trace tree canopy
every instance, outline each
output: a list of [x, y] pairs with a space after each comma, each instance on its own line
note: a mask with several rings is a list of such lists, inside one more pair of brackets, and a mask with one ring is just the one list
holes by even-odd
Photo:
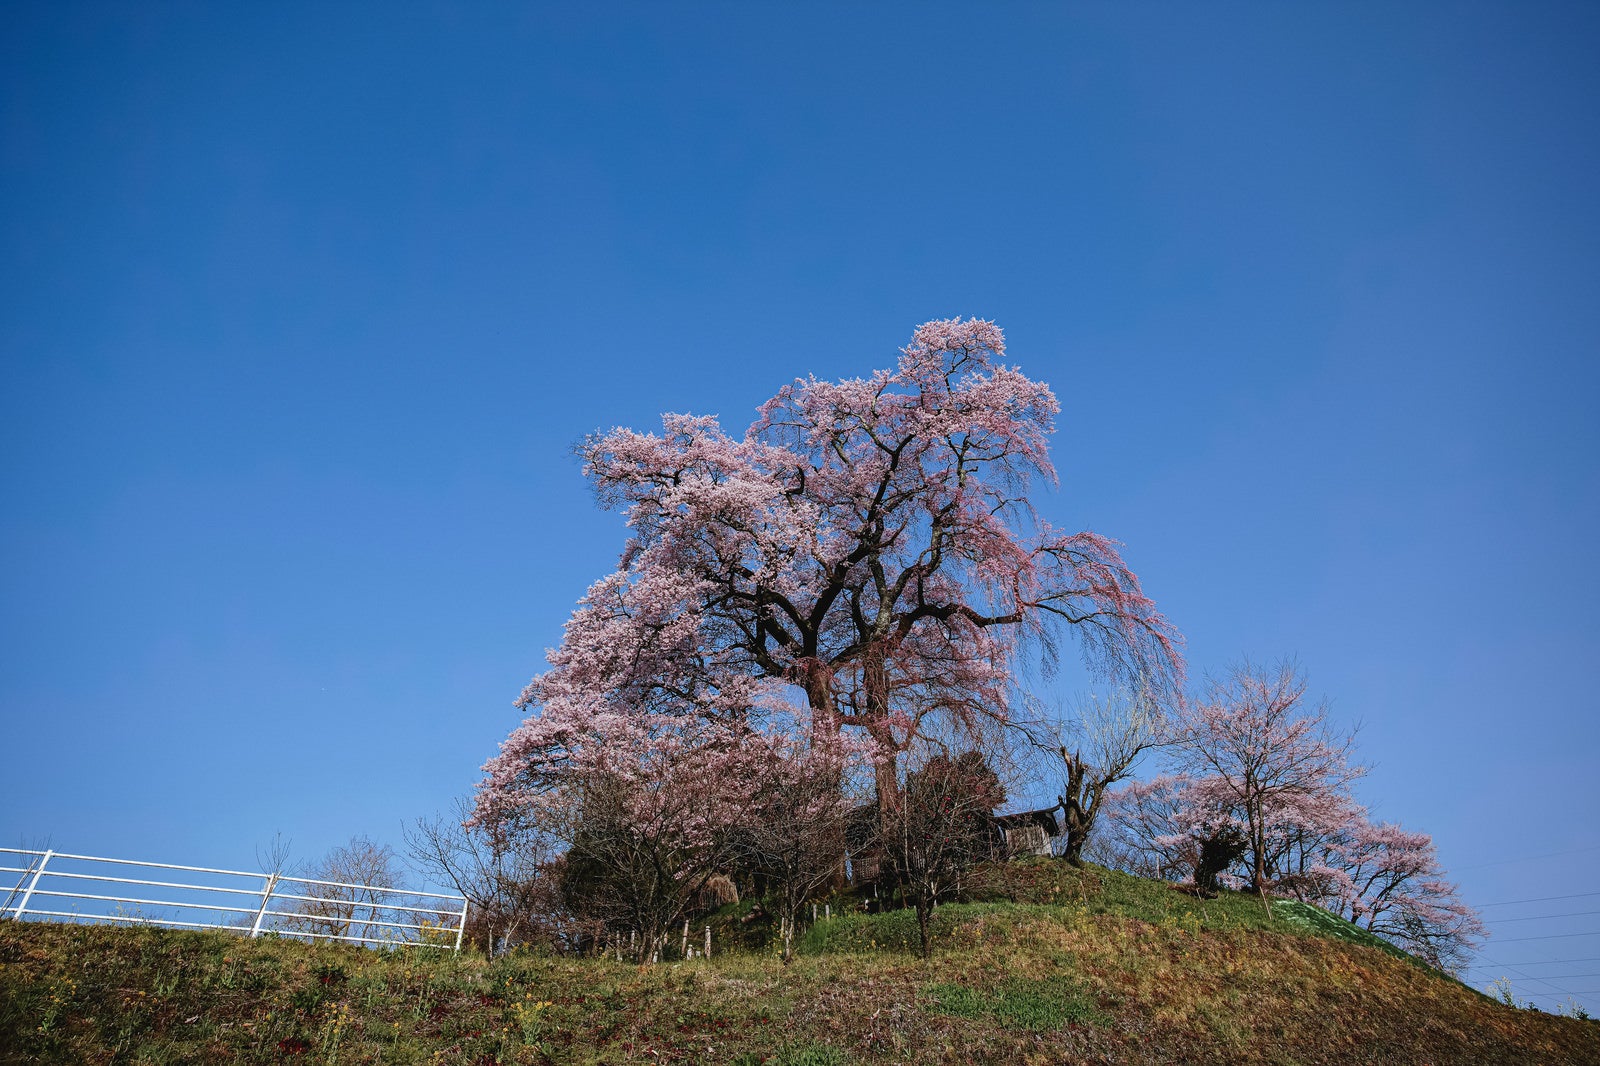
[[894, 368], [851, 380], [797, 379], [765, 403], [741, 439], [728, 435], [711, 416], [666, 415], [660, 434], [618, 428], [585, 440], [578, 450], [602, 505], [623, 511], [631, 532], [617, 569], [590, 587], [519, 705], [533, 712], [488, 764], [477, 807], [480, 820], [511, 814], [573, 774], [601, 767], [620, 773], [691, 743], [704, 752], [731, 753], [754, 738], [803, 735], [819, 746], [864, 736], [874, 758], [881, 803], [899, 793], [897, 760], [931, 715], [1004, 718], [1014, 655], [1026, 640], [1053, 664], [1062, 635], [1073, 634], [1090, 666], [1102, 677], [1159, 686], [1175, 683], [1183, 673], [1178, 634], [1147, 597], [1113, 541], [1095, 532], [1063, 533], [1038, 516], [1029, 493], [1058, 479], [1047, 445], [1061, 407], [1049, 387], [1004, 364], [1003, 334], [991, 321], [932, 321], [917, 328]]

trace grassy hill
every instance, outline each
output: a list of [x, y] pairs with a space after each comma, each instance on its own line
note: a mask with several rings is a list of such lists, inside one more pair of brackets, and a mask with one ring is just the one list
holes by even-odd
[[723, 944], [738, 930], [750, 947], [704, 959], [650, 966], [519, 953], [491, 961], [418, 949], [390, 952], [154, 929], [0, 923], [0, 1062], [103, 1063], [721, 1063], [823, 1066], [848, 1063], [1508, 1063], [1600, 1063], [1600, 1024], [1505, 1007], [1337, 919], [1279, 904], [1270, 916], [1254, 896], [1198, 901], [1154, 882], [1044, 861], [993, 870], [967, 887], [974, 901], [940, 909], [931, 962], [916, 955], [916, 924], [909, 913], [845, 914], [810, 928], [795, 962], [783, 967], [735, 906], [713, 919]]

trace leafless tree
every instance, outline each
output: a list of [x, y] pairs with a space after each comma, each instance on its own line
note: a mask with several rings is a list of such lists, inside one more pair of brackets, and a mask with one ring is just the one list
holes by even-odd
[[289, 922], [290, 929], [323, 937], [353, 938], [368, 942], [380, 942], [382, 935], [386, 898], [398, 883], [395, 852], [388, 844], [380, 845], [363, 835], [355, 835], [345, 844], [332, 849], [321, 859], [305, 868], [302, 897], [297, 902], [298, 915]]
[[900, 878], [902, 890], [916, 912], [921, 950], [925, 959], [931, 955], [929, 928], [934, 906], [952, 897], [963, 872], [990, 853], [993, 836], [993, 813], [1007, 798], [998, 776], [980, 752], [968, 751], [957, 754], [923, 748], [909, 765], [901, 803], [897, 807], [880, 809], [882, 851], [890, 870]]
[[417, 820], [403, 831], [410, 865], [424, 877], [450, 886], [468, 901], [467, 934], [488, 956], [527, 940], [544, 937], [562, 947], [571, 934], [554, 893], [550, 865], [555, 853], [550, 838], [532, 829], [514, 834], [494, 834], [485, 829], [465, 826], [472, 812], [471, 802], [458, 798], [449, 814]]
[[1040, 751], [1061, 786], [1057, 801], [1063, 815], [1061, 855], [1073, 865], [1081, 865], [1084, 849], [1096, 827], [1104, 797], [1111, 786], [1130, 777], [1143, 754], [1169, 742], [1168, 716], [1152, 689], [1116, 689], [1104, 697], [1092, 695], [1080, 699], [1070, 708], [1039, 715], [1023, 729], [1033, 746]]
[[257, 846], [255, 853], [258, 867], [263, 873], [285, 875], [292, 871], [291, 855], [292, 849], [292, 840], [288, 839], [280, 831], [275, 833], [271, 841], [263, 846]]

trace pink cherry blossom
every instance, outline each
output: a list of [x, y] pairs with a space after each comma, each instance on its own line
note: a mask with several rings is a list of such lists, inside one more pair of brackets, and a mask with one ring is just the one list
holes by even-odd
[[726, 434], [714, 417], [666, 415], [659, 434], [619, 428], [590, 438], [579, 449], [601, 504], [621, 510], [631, 531], [617, 571], [593, 585], [568, 623], [561, 645], [518, 702], [530, 715], [488, 764], [477, 807], [480, 821], [512, 816], [576, 769], [651, 763], [666, 742], [733, 760], [738, 746], [802, 732], [821, 744], [861, 735], [871, 744], [881, 801], [892, 804], [899, 792], [897, 760], [933, 716], [971, 727], [984, 717], [1005, 720], [1013, 659], [1027, 641], [1053, 663], [1061, 636], [1074, 635], [1087, 661], [1107, 678], [1171, 687], [1183, 674], [1178, 634], [1147, 597], [1113, 541], [1095, 532], [1059, 532], [1034, 514], [1030, 492], [1057, 482], [1047, 447], [1060, 407], [1050, 388], [1003, 364], [1004, 338], [992, 321], [952, 319], [919, 326], [894, 369], [847, 381], [796, 380], [767, 401], [741, 439]]

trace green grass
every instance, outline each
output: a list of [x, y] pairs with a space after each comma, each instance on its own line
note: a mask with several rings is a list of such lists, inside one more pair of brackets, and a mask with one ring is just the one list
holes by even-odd
[[[797, 960], [785, 966], [746, 902], [711, 917], [718, 945], [741, 944], [712, 958], [647, 966], [522, 952], [490, 961], [476, 955], [389, 951], [168, 930], [0, 922], [0, 1063], [178, 1064], [509, 1064], [736, 1063], [742, 1066], [827, 1066], [908, 1063], [1248, 1063], [1600, 1063], [1600, 1025], [1510, 1008], [1438, 975], [1322, 912], [1229, 895], [1203, 902], [1155, 882], [1045, 861], [985, 870], [966, 887], [973, 901], [936, 910], [932, 960], [921, 959], [912, 912], [845, 913], [805, 931]], [[840, 895], [834, 913], [862, 903]]]
[[925, 987], [923, 991], [933, 997], [935, 1012], [971, 1019], [990, 1019], [1003, 1025], [1038, 1032], [1046, 1032], [1074, 1024], [1091, 1025], [1108, 1025], [1110, 1020], [1097, 1009], [1092, 1000], [1073, 984], [1060, 978], [1034, 979], [1012, 978], [987, 991], [957, 984], [936, 984]]
[[[1199, 899], [1166, 884], [1096, 867], [1075, 868], [1054, 860], [1034, 859], [985, 868], [974, 877], [965, 894], [972, 902], [937, 907], [930, 923], [930, 938], [936, 946], [971, 938], [975, 927], [988, 936], [1022, 935], [1019, 931], [1042, 922], [1070, 926], [1102, 916], [1129, 918], [1163, 928], [1200, 932], [1270, 931], [1284, 935], [1333, 936], [1409, 958], [1401, 949], [1315, 907], [1293, 904], [1326, 920], [1312, 922], [1299, 911], [1282, 909], [1287, 901], [1276, 901], [1270, 913], [1258, 895], [1225, 891], [1214, 899]], [[810, 954], [921, 951], [915, 912], [906, 909], [874, 913], [848, 913], [809, 928], [797, 943], [797, 950]]]
[[1276, 900], [1272, 902], [1273, 915], [1288, 924], [1290, 928], [1339, 939], [1384, 951], [1424, 967], [1428, 964], [1373, 933], [1313, 905], [1290, 900]]

